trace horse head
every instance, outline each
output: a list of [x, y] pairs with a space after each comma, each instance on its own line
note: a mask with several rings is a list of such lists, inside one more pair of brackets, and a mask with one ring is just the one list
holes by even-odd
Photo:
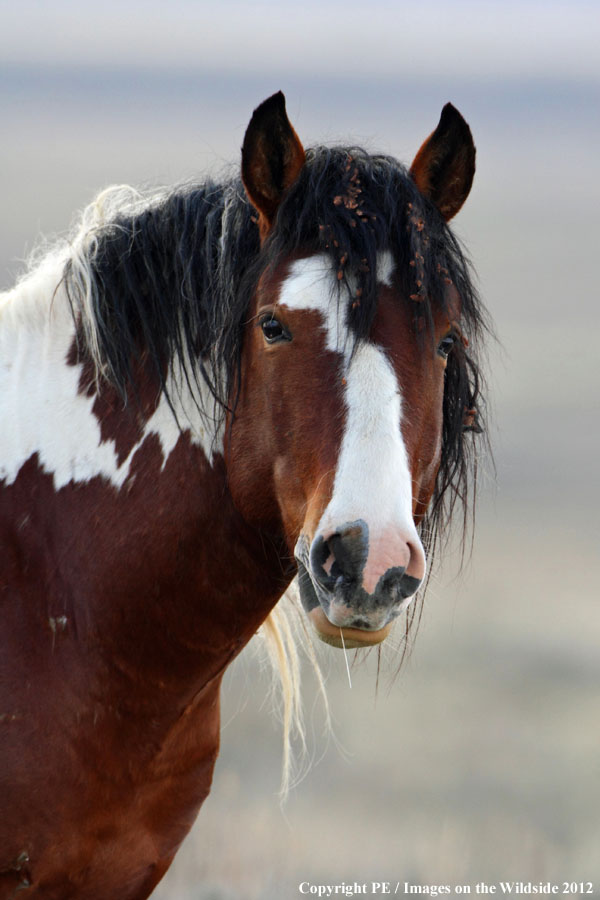
[[424, 142], [408, 172], [386, 157], [371, 157], [359, 150], [305, 150], [288, 119], [281, 92], [259, 106], [249, 123], [242, 150], [242, 181], [254, 209], [261, 242], [260, 269], [244, 328], [236, 391], [231, 400], [227, 455], [230, 489], [239, 511], [269, 539], [280, 542], [283, 568], [297, 566], [302, 602], [320, 638], [337, 646], [362, 646], [381, 642], [424, 581], [427, 566], [421, 527], [430, 503], [441, 500], [440, 467], [448, 474], [448, 440], [463, 429], [474, 399], [461, 320], [463, 310], [462, 277], [452, 255], [453, 239], [446, 223], [466, 201], [474, 175], [475, 150], [468, 124], [448, 103], [435, 130]]

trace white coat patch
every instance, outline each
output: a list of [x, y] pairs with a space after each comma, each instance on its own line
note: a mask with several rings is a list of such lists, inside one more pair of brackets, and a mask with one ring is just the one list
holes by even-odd
[[[92, 410], [95, 398], [79, 394], [81, 367], [67, 364], [67, 357], [74, 341], [74, 324], [64, 288], [55, 289], [61, 278], [65, 260], [64, 253], [48, 258], [13, 290], [0, 296], [0, 481], [14, 482], [23, 464], [35, 453], [45, 472], [53, 475], [55, 490], [71, 482], [85, 482], [97, 476], [105, 478], [117, 488], [121, 487], [129, 475], [130, 463], [135, 453], [149, 434], [157, 434], [166, 460], [180, 437], [178, 425], [163, 395], [156, 410], [147, 423], [142, 437], [126, 459], [119, 466], [114, 441], [101, 442], [100, 425]], [[179, 424], [191, 433], [193, 442], [202, 447], [208, 459], [221, 449], [219, 436], [207, 431], [187, 390], [172, 392]]]

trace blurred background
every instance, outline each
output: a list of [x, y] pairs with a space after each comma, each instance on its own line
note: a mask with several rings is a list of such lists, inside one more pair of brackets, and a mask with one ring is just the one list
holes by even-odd
[[478, 880], [591, 881], [600, 892], [600, 594], [598, 497], [600, 295], [598, 289], [600, 182], [597, 171], [600, 130], [600, 6], [596, 0], [402, 3], [383, 0], [304, 3], [106, 0], [101, 4], [0, 0], [0, 288], [10, 287], [38, 240], [66, 231], [75, 213], [108, 183], [170, 183], [236, 167], [245, 128], [254, 106], [280, 88], [286, 93], [290, 116], [304, 144], [349, 141], [410, 161], [450, 99], [471, 125], [478, 151], [475, 189], [454, 225], [473, 258], [500, 342], [490, 346], [489, 378], [496, 470], [483, 458], [474, 551], [460, 574], [456, 539], [444, 554], [433, 579], [411, 657], [395, 679], [402, 634], [384, 647], [378, 679], [376, 656], [352, 662], [352, 689], [340, 651], [319, 648], [333, 720], [333, 737], [325, 734], [323, 706], [307, 669], [305, 700], [310, 764], [282, 810], [277, 797], [281, 764], [280, 727], [271, 712], [270, 683], [250, 649], [229, 672], [224, 693], [222, 745], [211, 796], [154, 900], [276, 900], [297, 897], [299, 883], [382, 880], [475, 885]]

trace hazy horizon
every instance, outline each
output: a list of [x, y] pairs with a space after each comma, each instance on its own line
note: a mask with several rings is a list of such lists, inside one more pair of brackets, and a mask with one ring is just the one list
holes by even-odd
[[530, 0], [456, 0], [452, 4], [431, 0], [406, 8], [391, 0], [372, 0], [367, 7], [351, 0], [332, 0], [328, 3], [307, 0], [301, 6], [264, 0], [249, 5], [241, 0], [229, 0], [217, 6], [207, 0], [173, 0], [167, 11], [159, 0], [107, 0], [100, 6], [87, 6], [84, 15], [76, 0], [57, 0], [50, 6], [28, 1], [17, 6], [2, 0], [3, 26], [0, 36], [0, 58], [6, 63], [115, 64], [187, 67], [201, 67], [255, 74], [304, 74], [317, 71], [322, 75], [352, 76], [359, 73], [399, 76], [425, 70], [433, 77], [511, 77], [598, 78], [597, 48], [600, 31], [600, 11], [592, 0], [574, 2]]

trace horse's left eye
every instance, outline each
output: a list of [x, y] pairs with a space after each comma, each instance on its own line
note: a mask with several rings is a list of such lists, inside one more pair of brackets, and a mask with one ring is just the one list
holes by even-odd
[[265, 338], [268, 343], [274, 343], [283, 340], [291, 340], [291, 336], [280, 322], [272, 316], [264, 318], [260, 324]]
[[455, 333], [450, 333], [443, 338], [438, 345], [437, 352], [443, 359], [447, 359], [453, 347], [456, 342], [457, 337]]

